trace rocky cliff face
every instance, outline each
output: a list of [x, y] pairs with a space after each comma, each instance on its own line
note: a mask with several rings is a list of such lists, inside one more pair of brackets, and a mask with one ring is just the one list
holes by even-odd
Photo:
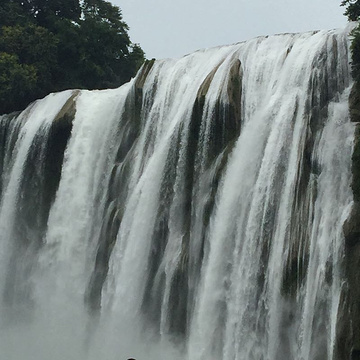
[[357, 84], [353, 85], [349, 98], [349, 110], [351, 121], [356, 124], [355, 130], [354, 143], [352, 158], [352, 180], [351, 187], [353, 192], [354, 202], [351, 212], [343, 227], [345, 239], [345, 269], [346, 285], [342, 297], [342, 307], [344, 314], [344, 318], [340, 320], [339, 328], [341, 329], [338, 342], [339, 350], [340, 348], [339, 358], [360, 359], [360, 292], [359, 288], [360, 278], [360, 183], [360, 129], [359, 125], [360, 121], [360, 94]]

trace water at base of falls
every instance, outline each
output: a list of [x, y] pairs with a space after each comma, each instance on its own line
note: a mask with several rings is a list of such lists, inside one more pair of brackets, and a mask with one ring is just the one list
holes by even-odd
[[351, 86], [347, 29], [257, 38], [240, 44], [199, 51], [178, 60], [163, 60], [146, 63], [133, 80], [118, 89], [102, 91], [69, 91], [53, 94], [33, 104], [23, 112], [0, 117], [0, 191], [0, 359], [12, 360], [79, 359], [135, 359], [314, 360], [339, 359], [337, 348], [345, 279], [343, 270], [344, 240], [342, 227], [352, 208], [351, 159], [355, 126], [350, 123], [347, 104]]

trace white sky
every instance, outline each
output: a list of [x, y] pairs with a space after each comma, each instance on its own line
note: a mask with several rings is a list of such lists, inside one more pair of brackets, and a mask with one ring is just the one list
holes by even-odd
[[184, 0], [180, 1], [168, 0], [109, 0], [115, 5], [119, 6], [123, 14], [123, 18], [130, 28], [129, 34], [132, 42], [139, 43], [149, 59], [153, 58], [180, 57], [198, 49], [234, 43], [252, 38], [261, 35], [269, 35], [288, 32], [301, 32], [311, 30], [341, 28], [345, 26], [347, 20], [343, 13], [345, 9], [340, 6], [341, 0]]

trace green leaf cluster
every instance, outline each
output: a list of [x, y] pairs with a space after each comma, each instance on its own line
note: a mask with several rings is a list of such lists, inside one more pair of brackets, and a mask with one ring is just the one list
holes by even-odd
[[123, 20], [121, 10], [109, 2], [102, 0], [0, 0], [0, 114], [22, 109], [33, 100], [44, 96], [48, 93], [72, 88], [100, 89], [117, 87], [126, 82], [134, 75], [145, 59], [144, 53], [139, 45], [131, 42], [128, 33], [128, 25]]
[[[355, 81], [356, 86], [360, 91], [360, 24], [351, 32], [352, 39], [351, 43], [352, 65], [352, 74]], [[359, 23], [360, 17], [360, 0], [343, 0], [340, 5], [346, 7], [345, 13], [343, 14], [347, 16], [349, 21], [358, 21]]]
[[359, 19], [360, 13], [360, 2], [357, 0], [344, 0], [341, 2], [341, 6], [346, 6], [346, 11], [345, 9], [344, 15], [346, 15], [348, 17], [349, 21], [356, 21]]

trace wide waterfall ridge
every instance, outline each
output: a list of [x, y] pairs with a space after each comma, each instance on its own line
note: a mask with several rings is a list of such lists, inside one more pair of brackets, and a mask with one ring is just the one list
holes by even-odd
[[343, 225], [350, 213], [353, 202], [351, 187], [351, 159], [355, 127], [349, 120], [348, 99], [352, 83], [349, 66], [348, 33], [348, 29], [260, 37], [243, 43], [199, 51], [177, 60], [148, 61], [134, 79], [118, 89], [102, 91], [73, 90], [51, 95], [36, 102], [20, 114], [3, 115], [0, 119], [1, 155], [0, 264], [0, 357], [5, 359], [115, 359], [131, 357], [151, 359], [295, 360], [341, 359], [340, 341], [344, 336], [340, 324], [345, 315], [344, 304], [345, 293]]

